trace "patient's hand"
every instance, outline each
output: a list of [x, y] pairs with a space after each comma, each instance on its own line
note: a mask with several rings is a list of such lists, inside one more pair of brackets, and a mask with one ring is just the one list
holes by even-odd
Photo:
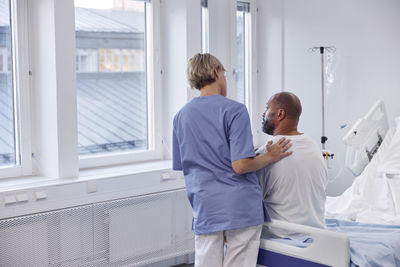
[[274, 144], [271, 144], [274, 142], [270, 141], [268, 142], [266, 146], [267, 146], [267, 152], [271, 158], [273, 163], [274, 162], [277, 161], [287, 156], [292, 154], [292, 151], [288, 151], [289, 148], [291, 147], [290, 140], [283, 137], [284, 138], [279, 139], [279, 141]]

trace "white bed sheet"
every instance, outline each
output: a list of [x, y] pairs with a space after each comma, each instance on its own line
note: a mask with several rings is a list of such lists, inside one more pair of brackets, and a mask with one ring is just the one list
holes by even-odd
[[343, 194], [337, 197], [328, 197], [326, 204], [326, 218], [334, 218], [364, 223], [400, 225], [400, 175], [383, 173], [382, 170], [386, 169], [387, 161], [396, 162], [399, 153], [392, 153], [400, 151], [400, 126], [396, 128], [389, 129], [380, 148], [371, 161], [361, 174]]

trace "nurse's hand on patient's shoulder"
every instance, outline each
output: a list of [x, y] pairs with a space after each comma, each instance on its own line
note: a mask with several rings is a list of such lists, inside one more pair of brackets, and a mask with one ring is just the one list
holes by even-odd
[[292, 151], [288, 151], [291, 146], [290, 140], [283, 137], [277, 141], [274, 145], [272, 141], [268, 142], [266, 146], [267, 146], [267, 153], [271, 159], [271, 163], [279, 160], [287, 156], [292, 154]]
[[267, 148], [268, 152], [264, 154], [251, 158], [244, 158], [236, 160], [232, 162], [232, 168], [238, 175], [242, 175], [246, 173], [251, 172], [258, 170], [271, 163], [279, 160], [282, 158], [291, 154], [288, 150], [291, 146], [290, 141], [282, 137], [276, 144], [272, 144], [272, 142], [267, 142]]

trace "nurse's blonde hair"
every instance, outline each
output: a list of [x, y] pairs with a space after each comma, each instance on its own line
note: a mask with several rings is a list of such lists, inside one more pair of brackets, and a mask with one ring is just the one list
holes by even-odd
[[208, 53], [202, 54], [198, 53], [189, 60], [188, 65], [187, 73], [190, 86], [192, 88], [200, 89], [216, 81], [215, 70], [220, 71], [225, 71], [225, 70], [221, 62], [214, 56]]

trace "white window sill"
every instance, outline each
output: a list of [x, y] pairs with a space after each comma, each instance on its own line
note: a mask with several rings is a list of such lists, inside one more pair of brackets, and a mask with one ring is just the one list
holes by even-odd
[[171, 161], [168, 160], [164, 161], [155, 161], [129, 165], [81, 170], [79, 177], [67, 179], [61, 179], [41, 177], [23, 177], [0, 180], [0, 219], [8, 218], [53, 210], [85, 205], [118, 199], [128, 198], [145, 195], [169, 191], [181, 190], [185, 190], [185, 183], [183, 177], [182, 172], [175, 172], [171, 170]]
[[80, 170], [79, 177], [61, 179], [50, 177], [31, 176], [21, 177], [17, 177], [2, 179], [0, 181], [0, 193], [17, 190], [24, 190], [50, 186], [63, 185], [91, 180], [106, 179], [111, 179], [117, 177], [157, 171], [166, 171], [171, 170], [172, 162], [169, 160], [161, 160], [159, 161], [152, 161], [133, 164], [117, 166], [97, 168], [93, 168]]
[[86, 169], [80, 169], [79, 179], [82, 180], [94, 179], [109, 178], [120, 176], [136, 174], [156, 171], [171, 170], [172, 168], [172, 160], [161, 160], [157, 161], [151, 161], [132, 164], [122, 165], [107, 167], [94, 168]]

